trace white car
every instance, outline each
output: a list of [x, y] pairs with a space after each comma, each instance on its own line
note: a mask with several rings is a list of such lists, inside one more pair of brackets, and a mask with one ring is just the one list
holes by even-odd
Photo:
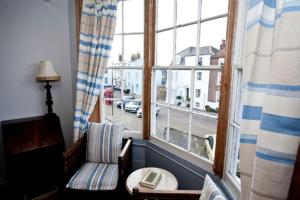
[[[137, 117], [141, 118], [142, 116], [142, 107], [138, 109], [137, 113]], [[160, 110], [159, 111], [159, 107], [157, 104], [155, 109], [156, 113], [156, 117], [158, 115]]]
[[141, 102], [135, 101], [134, 101], [127, 103], [125, 106], [125, 110], [129, 112], [136, 112], [140, 109], [138, 108], [141, 108]]
[[134, 96], [124, 96], [122, 101], [118, 101], [117, 103], [117, 107], [119, 108], [123, 108], [121, 107], [125, 108], [125, 105], [135, 98]]

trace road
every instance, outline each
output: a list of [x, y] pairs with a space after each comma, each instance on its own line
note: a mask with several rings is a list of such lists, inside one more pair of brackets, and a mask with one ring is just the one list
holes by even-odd
[[[210, 134], [215, 134], [217, 125], [217, 119], [207, 116], [197, 114], [193, 114], [192, 118], [192, 129], [191, 148], [191, 152], [202, 156], [207, 157], [204, 145], [204, 139], [205, 135]], [[189, 113], [182, 112], [173, 108], [170, 112], [170, 127], [169, 142], [170, 142], [187, 150], [188, 139], [189, 121]], [[165, 131], [167, 126], [167, 109], [161, 106], [159, 114], [156, 118], [156, 136], [166, 140], [167, 136]], [[126, 130], [142, 131], [142, 119], [137, 117], [135, 113], [129, 113], [124, 110], [124, 119], [123, 124]], [[114, 105], [105, 105], [105, 113], [106, 118], [110, 121], [117, 122], [121, 122], [122, 110], [116, 107], [116, 103], [118, 102], [114, 102]]]

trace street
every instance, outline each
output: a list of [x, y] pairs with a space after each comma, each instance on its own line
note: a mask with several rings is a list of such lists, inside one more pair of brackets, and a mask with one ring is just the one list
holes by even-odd
[[[204, 141], [205, 135], [210, 134], [215, 134], [217, 125], [217, 119], [208, 116], [204, 116], [199, 114], [192, 114], [192, 129], [191, 148], [191, 152], [202, 156], [207, 158], [207, 156], [204, 145]], [[189, 118], [189, 113], [182, 112], [176, 109], [171, 109], [170, 114], [170, 129], [169, 142], [174, 144], [187, 150], [188, 142]], [[167, 120], [167, 108], [160, 106], [160, 110], [158, 115], [156, 118], [156, 136], [166, 140], [167, 136], [166, 134]], [[137, 117], [135, 113], [129, 113], [124, 110], [124, 119], [123, 124], [126, 130], [142, 131], [142, 119]], [[105, 118], [110, 121], [117, 122], [122, 122], [122, 110], [116, 106], [117, 102], [114, 102], [113, 105], [105, 105]]]

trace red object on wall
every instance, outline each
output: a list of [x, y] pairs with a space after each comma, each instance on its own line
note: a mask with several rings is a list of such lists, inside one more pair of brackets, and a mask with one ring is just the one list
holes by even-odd
[[[113, 98], [113, 89], [111, 88], [106, 88], [104, 92], [104, 97], [107, 98]], [[112, 100], [105, 100], [105, 104], [107, 105], [111, 105], [112, 104]]]

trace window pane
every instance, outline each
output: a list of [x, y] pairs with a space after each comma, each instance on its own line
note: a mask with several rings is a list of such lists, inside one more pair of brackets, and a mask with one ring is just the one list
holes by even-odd
[[122, 121], [122, 117], [121, 119], [122, 114], [122, 110], [117, 107], [118, 101], [104, 100], [105, 110], [105, 120], [107, 120], [108, 122], [117, 123], [121, 123]]
[[117, 12], [117, 19], [115, 33], [121, 33], [122, 31], [122, 5], [121, 1], [118, 5]]
[[[154, 106], [152, 106], [152, 118], [155, 123], [153, 125], [155, 129], [155, 133], [154, 135], [162, 139], [166, 140], [167, 139], [167, 135], [168, 117], [168, 110], [167, 108], [162, 106], [158, 106], [155, 110], [155, 115], [154, 114]], [[156, 113], [158, 113], [157, 116], [156, 115]], [[155, 119], [154, 116], [156, 116]]]
[[106, 98], [121, 98], [121, 78], [120, 73], [121, 75], [121, 70], [119, 70], [107, 69], [105, 74], [104, 75], [104, 89], [105, 87], [104, 96]]
[[192, 129], [191, 148], [191, 152], [195, 154], [210, 159], [208, 158], [213, 159], [215, 150], [216, 139], [217, 119], [211, 117], [206, 115], [197, 114], [193, 114], [192, 117]]
[[190, 1], [182, 0], [177, 0], [177, 24], [184, 24], [184, 23], [196, 21], [198, 16], [198, 0], [188, 0]]
[[156, 59], [156, 65], [161, 66], [170, 66], [172, 62], [173, 56], [173, 32], [172, 30], [170, 31], [166, 31], [156, 34], [157, 38]]
[[216, 19], [214, 20], [201, 23], [201, 27], [200, 44], [201, 47], [205, 47], [206, 46], [210, 48], [210, 53], [214, 53], [216, 50], [220, 50], [220, 45], [222, 44], [222, 40], [225, 40], [226, 38], [227, 18], [228, 17], [224, 17], [222, 18]]
[[125, 33], [136, 32], [143, 32], [144, 30], [144, 0], [129, 0], [127, 1], [123, 1], [124, 3], [124, 31]]
[[240, 137], [239, 128], [235, 127], [236, 126], [231, 126], [232, 139], [228, 141], [231, 141], [230, 148], [231, 146], [230, 153], [230, 164], [229, 173], [233, 175], [235, 177], [240, 177], [239, 164], [239, 156], [240, 142]]
[[202, 19], [218, 15], [223, 14], [228, 12], [228, 0], [202, 0]]
[[125, 130], [134, 131], [142, 131], [142, 119], [136, 114], [143, 110], [140, 110], [142, 106], [141, 99], [136, 99], [133, 101], [127, 101], [127, 103], [125, 103], [124, 111], [124, 122], [123, 122]]
[[143, 87], [142, 82], [143, 77], [142, 70], [136, 69], [124, 69], [123, 72], [123, 74], [125, 78], [124, 85], [124, 89], [125, 95], [130, 95], [135, 97], [136, 98], [142, 98]]
[[197, 29], [197, 25], [191, 25], [185, 27], [179, 28], [177, 29], [176, 44], [176, 65], [195, 66], [196, 47]]
[[134, 66], [143, 66], [143, 45], [144, 47], [143, 35], [125, 35], [124, 38], [124, 63], [125, 65]]
[[172, 70], [171, 87], [171, 105], [182, 109], [189, 109], [190, 105], [190, 101], [191, 77], [191, 71], [189, 70]]
[[174, 0], [158, 0], [158, 6], [157, 4], [158, 10], [157, 22], [158, 24], [158, 30], [169, 27], [172, 27], [174, 22]]
[[242, 89], [242, 70], [240, 69], [235, 69], [234, 76], [234, 78], [236, 82], [235, 91], [236, 89], [236, 94], [234, 106], [235, 111], [234, 114], [234, 122], [238, 124], [240, 124], [241, 118], [241, 114], [242, 110], [241, 105]]
[[112, 44], [112, 48], [110, 53], [110, 57], [108, 61], [108, 66], [120, 66], [122, 62], [122, 37], [117, 35], [115, 35]]
[[187, 149], [188, 145], [188, 141], [189, 123], [189, 113], [180, 111], [180, 110], [175, 109], [171, 109], [170, 114], [170, 129], [169, 142], [178, 146], [182, 148]]
[[154, 94], [155, 95], [154, 99], [156, 99], [156, 102], [162, 104], [167, 104], [167, 93], [168, 95], [167, 87], [168, 81], [167, 83], [168, 75], [168, 71], [166, 70], [155, 70], [155, 88], [156, 90]]
[[[220, 94], [220, 86], [218, 83], [218, 73], [222, 73], [220, 71], [216, 70], [195, 70], [194, 95], [193, 111], [196, 112], [200, 113], [204, 111], [214, 116], [217, 116], [217, 112], [219, 108], [219, 98], [218, 94]], [[219, 58], [214, 58], [209, 62], [213, 62], [213, 59], [217, 59]]]

